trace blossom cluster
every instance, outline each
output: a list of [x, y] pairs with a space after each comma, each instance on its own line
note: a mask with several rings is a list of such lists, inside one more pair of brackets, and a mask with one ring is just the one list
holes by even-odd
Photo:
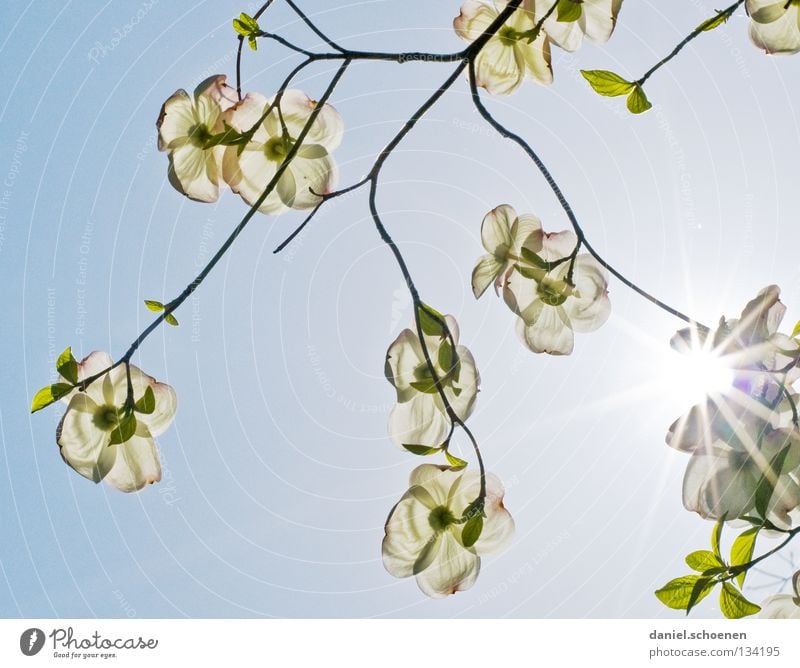
[[[580, 47], [584, 37], [600, 44], [611, 38], [623, 0], [525, 0], [522, 4], [488, 42], [475, 59], [476, 83], [492, 94], [505, 95], [515, 92], [527, 78], [545, 86], [553, 81], [551, 46], [555, 45], [567, 51], [574, 51]], [[460, 15], [454, 19], [454, 28], [459, 37], [472, 43], [483, 34], [507, 6], [507, 0], [468, 0], [462, 5]]]
[[[327, 103], [319, 110], [317, 103], [299, 90], [286, 90], [270, 99], [258, 93], [249, 93], [239, 101], [234, 90], [225, 84], [225, 75], [214, 75], [199, 84], [192, 95], [180, 89], [164, 103], [157, 122], [159, 150], [167, 152], [169, 159], [168, 180], [178, 191], [197, 201], [212, 202], [218, 200], [220, 185], [227, 185], [251, 206], [257, 206], [262, 213], [278, 213], [288, 209], [310, 209], [334, 188], [338, 174], [332, 151], [340, 144], [344, 125], [337, 111]], [[265, 191], [281, 170], [271, 192]]]
[[606, 322], [610, 314], [610, 303], [607, 290], [607, 272], [592, 255], [577, 252], [579, 248], [577, 236], [571, 231], [545, 233], [538, 218], [532, 214], [518, 215], [511, 205], [501, 205], [489, 212], [484, 218], [481, 229], [481, 239], [487, 253], [478, 260], [472, 275], [472, 288], [476, 298], [481, 297], [491, 283], [501, 293], [506, 304], [517, 317], [517, 333], [524, 344], [533, 352], [568, 356], [574, 349], [574, 332], [586, 333], [596, 330]]
[[670, 426], [666, 440], [671, 447], [691, 455], [684, 478], [683, 499], [685, 507], [705, 518], [749, 521], [787, 530], [800, 520], [800, 432], [797, 425], [797, 396], [791, 387], [799, 375], [796, 365], [800, 352], [800, 344], [790, 336], [777, 332], [786, 309], [779, 299], [779, 288], [771, 284], [746, 305], [738, 319], [721, 320], [717, 329], [709, 332], [691, 328], [678, 331], [671, 344], [679, 350], [705, 350], [733, 372], [732, 385], [724, 391], [710, 395], [704, 403], [693, 407]]

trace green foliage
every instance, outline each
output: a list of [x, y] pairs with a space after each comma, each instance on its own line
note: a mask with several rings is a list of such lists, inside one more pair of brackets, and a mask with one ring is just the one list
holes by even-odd
[[721, 534], [724, 523], [724, 517], [720, 519], [715, 525], [711, 535], [711, 543], [713, 554], [722, 562], [720, 547]]
[[625, 95], [633, 90], [635, 84], [610, 71], [600, 70], [581, 70], [581, 74], [589, 83], [595, 92], [601, 95], [612, 97]]
[[685, 561], [690, 568], [703, 574], [710, 574], [707, 572], [723, 572], [727, 569], [724, 563], [712, 552], [705, 550], [698, 550], [686, 556]]
[[420, 304], [417, 310], [421, 329], [425, 335], [436, 336], [444, 338], [446, 334], [445, 323], [445, 319], [443, 315], [431, 307], [425, 304]]
[[124, 443], [130, 439], [135, 433], [137, 425], [136, 417], [132, 411], [131, 413], [124, 414], [114, 429], [110, 433], [109, 445], [120, 444]]
[[483, 528], [483, 517], [480, 513], [471, 517], [465, 524], [462, 530], [462, 544], [467, 548], [471, 547], [476, 543], [480, 536]]
[[[750, 562], [753, 556], [756, 540], [761, 527], [753, 527], [745, 531], [736, 538], [731, 549], [731, 566], [738, 566], [746, 564]], [[743, 586], [747, 571], [743, 571], [737, 575], [736, 578], [740, 588]]]
[[726, 12], [720, 12], [718, 11], [716, 16], [710, 18], [699, 25], [696, 29], [698, 31], [703, 32], [712, 30], [724, 24], [731, 16]]
[[242, 38], [246, 38], [251, 49], [257, 51], [257, 37], [260, 31], [260, 28], [256, 20], [242, 11], [238, 19], [233, 19], [233, 28]]
[[134, 407], [135, 411], [144, 414], [152, 414], [155, 409], [155, 397], [152, 389], [149, 385], [140, 399], [136, 401]]
[[793, 337], [797, 337], [800, 333], [800, 321], [798, 321], [795, 326], [792, 332], [791, 336]]
[[573, 0], [558, 0], [557, 11], [557, 22], [573, 22], [578, 20], [582, 15], [582, 0], [577, 1]]
[[416, 390], [423, 393], [430, 394], [437, 394], [438, 392], [435, 381], [431, 377], [431, 379], [419, 381], [411, 382], [410, 385], [412, 387]]
[[149, 310], [156, 313], [161, 312], [166, 308], [161, 302], [153, 300], [145, 300], [144, 303]]
[[170, 313], [166, 315], [164, 319], [169, 325], [178, 327], [179, 323], [178, 320]]
[[31, 408], [31, 413], [36, 412], [60, 399], [68, 394], [73, 390], [74, 386], [66, 383], [56, 383], [39, 390], [33, 398]]
[[728, 582], [725, 582], [720, 593], [720, 608], [724, 615], [729, 619], [738, 619], [758, 613], [762, 609], [757, 605], [752, 603], [745, 598], [741, 592]]
[[640, 114], [652, 108], [652, 105], [649, 101], [641, 85], [636, 84], [627, 99], [627, 107], [630, 112], [634, 114]]
[[422, 456], [427, 456], [432, 455], [441, 451], [441, 447], [430, 446], [415, 444], [402, 444], [403, 448], [415, 455]]
[[454, 469], [459, 470], [464, 469], [468, 463], [464, 460], [456, 457], [448, 452], [450, 451], [445, 451], [445, 455], [448, 462]]
[[78, 364], [71, 352], [71, 347], [69, 347], [62, 352], [57, 361], [56, 366], [59, 374], [73, 385], [77, 384], [78, 380]]
[[693, 607], [707, 596], [717, 584], [713, 578], [700, 575], [687, 575], [672, 580], [663, 587], [655, 592], [656, 597], [666, 606], [673, 609], [684, 610], [688, 614]]

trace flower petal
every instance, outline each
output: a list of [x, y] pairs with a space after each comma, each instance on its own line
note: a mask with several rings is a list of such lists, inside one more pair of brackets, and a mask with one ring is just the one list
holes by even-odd
[[437, 447], [442, 443], [447, 434], [449, 426], [449, 419], [439, 407], [438, 396], [427, 394], [416, 393], [408, 401], [396, 404], [390, 413], [389, 420], [389, 434], [395, 444], [401, 447], [405, 444], [416, 444]]
[[420, 589], [427, 595], [434, 598], [442, 598], [460, 591], [468, 590], [475, 582], [480, 572], [480, 558], [471, 550], [465, 549], [456, 539], [451, 531], [445, 531], [441, 537], [439, 547], [434, 560], [428, 567], [417, 575], [417, 582]]
[[[574, 335], [572, 330], [561, 318], [558, 307], [546, 306], [539, 300], [536, 304], [540, 310], [534, 322], [527, 324], [521, 317], [517, 322], [517, 332], [519, 337], [530, 350], [537, 353], [546, 353], [556, 355], [570, 355], [574, 348]], [[526, 317], [531, 314], [531, 311], [526, 311]]]
[[115, 457], [115, 449], [108, 446], [108, 433], [98, 428], [92, 419], [100, 407], [89, 396], [80, 393], [73, 396], [57, 430], [56, 440], [60, 448], [61, 455], [65, 462], [79, 474], [96, 483], [105, 478], [114, 465]]
[[110, 447], [117, 449], [116, 459], [113, 467], [104, 480], [122, 492], [132, 492], [140, 490], [147, 485], [161, 480], [161, 468], [158, 453], [154, 439], [140, 425], [135, 435], [124, 443]]

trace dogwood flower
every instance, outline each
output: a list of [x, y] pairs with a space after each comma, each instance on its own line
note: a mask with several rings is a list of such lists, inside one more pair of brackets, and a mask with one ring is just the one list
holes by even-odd
[[213, 75], [198, 85], [192, 96], [182, 89], [175, 92], [163, 105], [157, 122], [158, 134], [158, 150], [167, 152], [169, 156], [168, 178], [171, 184], [180, 192], [195, 200], [206, 202], [217, 201], [221, 171], [222, 148], [217, 139], [224, 130], [221, 114], [235, 102], [235, 91], [225, 84], [225, 75]]
[[541, 233], [541, 249], [532, 263], [523, 251], [522, 261], [515, 265], [514, 270], [507, 273], [503, 285], [503, 297], [510, 309], [519, 316], [517, 331], [524, 344], [533, 352], [560, 355], [570, 354], [574, 347], [574, 332], [588, 332], [596, 330], [605, 323], [611, 313], [607, 290], [607, 274], [604, 268], [589, 254], [578, 254], [573, 262], [570, 257], [577, 243], [577, 236], [571, 230], [558, 233]]
[[746, 0], [745, 6], [751, 21], [749, 28], [749, 35], [754, 44], [770, 54], [794, 54], [800, 52], [800, 0]]
[[[134, 365], [130, 365], [130, 375], [136, 407], [126, 405], [128, 397], [128, 381], [124, 365], [118, 365], [90, 384], [85, 391], [75, 390], [63, 399], [69, 405], [58, 427], [56, 439], [65, 462], [79, 474], [97, 483], [104, 480], [120, 491], [134, 492], [161, 479], [161, 466], [154, 438], [164, 432], [172, 421], [176, 410], [176, 395], [172, 388], [145, 374]], [[78, 364], [78, 380], [84, 380], [112, 366], [111, 356], [104, 352], [95, 351]]]
[[[716, 440], [707, 446], [693, 450], [684, 478], [683, 489], [683, 506], [705, 518], [730, 520], [747, 516], [757, 516], [757, 493], [763, 477], [770, 479], [772, 491], [763, 516], [780, 528], [789, 528], [799, 518], [800, 486], [797, 479], [797, 472], [800, 467], [800, 438], [797, 433], [786, 429], [774, 430], [768, 427], [760, 434], [743, 424], [739, 431], [741, 438], [748, 443], [747, 448], [734, 447], [721, 440]], [[788, 450], [777, 475], [770, 465], [783, 450]]]
[[[519, 7], [480, 51], [475, 61], [477, 84], [493, 95], [506, 95], [514, 92], [527, 77], [541, 84], [551, 84], [553, 79], [551, 63], [550, 40], [543, 30], [534, 36], [536, 24], [531, 13]], [[478, 0], [466, 0], [462, 6], [460, 15], [454, 19], [454, 28], [459, 37], [470, 43], [479, 38], [506, 7], [507, 2], [503, 0], [482, 1]]]
[[509, 272], [513, 270], [515, 264], [521, 261], [522, 247], [533, 253], [539, 253], [542, 249], [543, 234], [540, 221], [536, 216], [530, 214], [518, 216], [514, 208], [509, 205], [501, 205], [488, 213], [483, 220], [481, 228], [481, 238], [483, 246], [488, 253], [480, 258], [472, 274], [472, 288], [476, 299], [481, 297], [490, 284], [494, 281], [496, 291], [502, 287]]
[[[568, 51], [576, 51], [580, 46], [584, 36], [595, 43], [606, 43], [612, 35], [623, 0], [558, 0], [557, 9], [544, 21], [543, 28], [553, 43]], [[543, 16], [552, 6], [554, 0], [525, 0], [523, 6], [538, 18]]]
[[[224, 180], [252, 206], [257, 202], [293, 147], [317, 104], [299, 90], [287, 90], [256, 129], [251, 139], [244, 147], [230, 146], [225, 151], [223, 161]], [[280, 177], [275, 188], [258, 207], [262, 213], [277, 213], [289, 208], [300, 209], [312, 208], [320, 202], [320, 196], [329, 193], [335, 185], [338, 173], [331, 151], [340, 144], [343, 132], [343, 125], [340, 115], [332, 106], [326, 104], [319, 112], [296, 155]], [[225, 119], [230, 126], [244, 134], [258, 123], [274, 102], [256, 93], [251, 93], [225, 113]]]
[[800, 619], [800, 570], [793, 577], [793, 594], [781, 594], [770, 596], [762, 603], [760, 612], [758, 616], [761, 618], [782, 619]]
[[398, 578], [414, 576], [420, 589], [428, 596], [441, 598], [470, 588], [479, 576], [482, 555], [503, 550], [513, 537], [514, 527], [513, 519], [503, 505], [504, 488], [498, 478], [487, 473], [483, 527], [477, 541], [466, 548], [463, 536], [465, 515], [480, 493], [480, 475], [477, 471], [462, 472], [448, 467], [425, 464], [413, 470], [410, 477], [410, 487], [390, 513], [386, 523], [382, 551], [384, 566], [390, 574]]
[[[419, 337], [415, 331], [404, 329], [388, 349], [385, 366], [385, 376], [396, 390], [397, 402], [389, 415], [389, 432], [392, 439], [398, 446], [409, 445], [423, 445], [438, 447], [442, 444], [449, 430], [450, 422], [446, 412], [444, 403], [437, 389], [424, 355]], [[448, 315], [444, 317], [455, 345], [455, 351], [448, 337], [438, 334], [423, 334], [428, 353], [450, 406], [461, 420], [466, 420], [472, 412], [480, 383], [480, 378], [471, 352], [464, 346], [458, 345], [459, 335], [458, 325], [452, 316]]]

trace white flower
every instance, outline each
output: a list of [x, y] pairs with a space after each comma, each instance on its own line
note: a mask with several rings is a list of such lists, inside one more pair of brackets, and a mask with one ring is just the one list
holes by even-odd
[[384, 565], [388, 572], [399, 579], [415, 575], [419, 587], [428, 596], [439, 598], [470, 588], [479, 576], [482, 555], [503, 550], [513, 537], [514, 521], [503, 505], [504, 491], [501, 482], [493, 474], [487, 474], [483, 527], [478, 540], [469, 547], [465, 547], [462, 535], [465, 513], [480, 493], [480, 473], [456, 471], [451, 468], [426, 464], [418, 467], [411, 473], [409, 489], [391, 511], [386, 523], [382, 551]]
[[[558, 233], [542, 234], [538, 260], [543, 266], [530, 262], [524, 255], [513, 271], [507, 272], [503, 288], [503, 297], [510, 309], [519, 316], [517, 331], [522, 341], [533, 352], [560, 355], [570, 354], [574, 347], [574, 332], [591, 332], [603, 325], [611, 314], [607, 290], [607, 274], [604, 268], [589, 254], [578, 254], [573, 263], [569, 258], [577, 243], [577, 236], [570, 230]], [[572, 266], [572, 283], [569, 275]]]
[[794, 54], [800, 52], [800, 0], [746, 0], [746, 9], [751, 19], [749, 34], [755, 45], [763, 49], [770, 54]]
[[[127, 377], [124, 365], [119, 365], [89, 385], [84, 393], [76, 389], [67, 397], [68, 407], [57, 429], [57, 440], [63, 460], [79, 474], [95, 482], [104, 480], [114, 487], [125, 492], [136, 491], [161, 479], [161, 467], [154, 437], [163, 433], [172, 421], [176, 410], [176, 397], [173, 389], [168, 385], [158, 382], [131, 364], [130, 369], [134, 398], [138, 400], [144, 397], [149, 387], [154, 401], [151, 412], [135, 412], [135, 432], [122, 443], [112, 443], [112, 432], [120, 433], [120, 424], [125, 419], [123, 407], [127, 398]], [[79, 364], [78, 379], [83, 380], [103, 371], [113, 364], [108, 353], [94, 351]]]
[[[480, 51], [475, 61], [477, 84], [493, 95], [506, 95], [514, 92], [527, 77], [543, 84], [550, 84], [553, 80], [549, 37], [542, 31], [531, 41], [536, 24], [531, 13], [521, 8], [514, 13]], [[461, 38], [471, 43], [480, 37], [505, 8], [508, 3], [504, 0], [483, 1], [477, 0], [466, 0], [462, 6], [460, 14], [454, 21], [454, 29]]]
[[[606, 43], [612, 35], [623, 0], [560, 0], [558, 8], [544, 21], [543, 28], [553, 43], [568, 51], [574, 51], [580, 47], [584, 36], [595, 43]], [[538, 21], [552, 6], [554, 0], [525, 0], [522, 6], [534, 13]]]
[[170, 183], [180, 192], [195, 200], [206, 202], [216, 201], [218, 197], [221, 166], [222, 147], [214, 143], [212, 137], [224, 131], [222, 113], [235, 102], [235, 91], [225, 84], [225, 75], [215, 75], [198, 84], [192, 97], [184, 90], [178, 90], [164, 103], [157, 121], [159, 150], [168, 152], [170, 164], [168, 172]]
[[[299, 90], [286, 90], [281, 98], [279, 111], [277, 106], [270, 111], [241, 152], [237, 146], [229, 146], [224, 153], [223, 170], [225, 181], [252, 206], [258, 200], [294, 145], [317, 104]], [[259, 207], [262, 213], [278, 213], [288, 208], [309, 209], [320, 203], [320, 195], [329, 193], [335, 185], [338, 173], [331, 152], [340, 144], [343, 132], [343, 123], [337, 111], [327, 103], [320, 111], [304, 139], [303, 144], [277, 183], [276, 187]], [[243, 134], [256, 125], [273, 102], [256, 93], [251, 93], [226, 113], [225, 118], [229, 125]]]
[[497, 290], [503, 286], [507, 274], [512, 271], [515, 264], [522, 261], [521, 256], [523, 247], [534, 253], [539, 253], [542, 249], [543, 233], [539, 219], [533, 215], [518, 216], [514, 208], [509, 205], [501, 205], [488, 213], [483, 220], [481, 230], [481, 240], [488, 253], [480, 258], [472, 273], [472, 287], [475, 297], [479, 298], [493, 281]]
[[[424, 356], [419, 337], [410, 329], [404, 329], [388, 349], [385, 367], [386, 378], [396, 388], [397, 402], [390, 413], [389, 424], [390, 436], [400, 448], [405, 444], [438, 447], [442, 444], [449, 430], [450, 422]], [[480, 382], [480, 378], [472, 355], [466, 347], [458, 345], [459, 333], [458, 325], [452, 316], [446, 315], [445, 320], [455, 343], [455, 356], [449, 339], [437, 335], [423, 334], [427, 350], [450, 406], [461, 420], [466, 420], [472, 412]]]
[[[757, 490], [765, 474], [771, 479], [773, 490], [766, 507], [765, 518], [780, 528], [789, 528], [797, 520], [800, 503], [800, 486], [797, 481], [797, 471], [800, 466], [800, 442], [796, 433], [786, 430], [774, 430], [768, 427], [760, 434], [751, 429], [739, 428], [739, 436], [748, 443], [747, 448], [734, 447], [720, 440], [713, 441], [710, 445], [696, 448], [688, 464], [683, 483], [683, 506], [704, 518], [733, 520], [741, 517], [762, 515], [756, 509]], [[786, 447], [788, 451], [778, 476], [769, 468], [776, 456]]]
[[761, 618], [782, 619], [800, 619], [800, 570], [793, 576], [793, 583], [794, 595], [788, 594], [781, 594], [768, 597], [761, 605], [761, 611], [758, 616]]

